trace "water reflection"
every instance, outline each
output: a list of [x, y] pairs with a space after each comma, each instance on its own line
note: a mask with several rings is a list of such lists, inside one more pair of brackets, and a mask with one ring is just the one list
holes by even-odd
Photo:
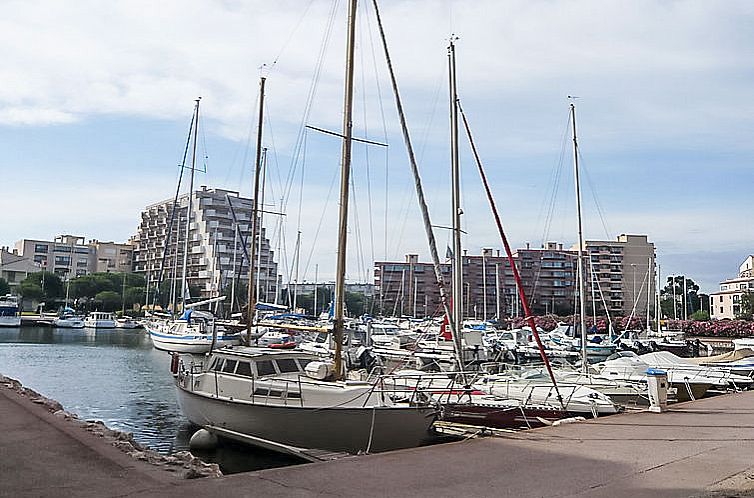
[[[169, 369], [170, 357], [166, 353], [154, 350], [145, 332], [140, 329], [61, 329], [46, 327], [0, 328], [0, 373], [19, 380], [24, 385], [60, 402], [67, 410], [78, 414], [80, 418], [102, 420], [108, 427], [133, 433], [135, 440], [163, 453], [168, 453], [188, 449], [188, 441], [194, 430], [179, 411]], [[214, 452], [201, 455], [207, 460], [219, 463], [224, 473], [228, 473], [293, 464], [299, 462], [268, 452], [228, 443]]]

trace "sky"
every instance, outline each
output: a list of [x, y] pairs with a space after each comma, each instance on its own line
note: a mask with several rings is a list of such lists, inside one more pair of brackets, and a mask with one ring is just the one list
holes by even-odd
[[[450, 190], [447, 45], [456, 36], [458, 91], [511, 242], [516, 248], [555, 240], [570, 247], [577, 239], [568, 96], [575, 96], [586, 239], [613, 239], [622, 233], [645, 234], [655, 243], [662, 274], [686, 274], [707, 291], [715, 291], [720, 280], [734, 276], [741, 261], [754, 251], [751, 187], [754, 177], [754, 3], [743, 1], [382, 0], [379, 5], [434, 225], [450, 225]], [[0, 168], [2, 175], [0, 246], [12, 246], [17, 240], [71, 233], [101, 240], [125, 241], [136, 232], [144, 206], [173, 197], [195, 99], [201, 96], [196, 184], [251, 193], [260, 76], [267, 77], [263, 144], [268, 150], [264, 208], [285, 214], [264, 219], [283, 274], [293, 273], [295, 254], [299, 253], [298, 280], [332, 280], [335, 266], [340, 140], [304, 127], [308, 125], [341, 132], [347, 2], [326, 0], [233, 1], [207, 0], [106, 2], [78, 0], [68, 2], [5, 0], [0, 25], [0, 46], [4, 55], [0, 71]], [[402, 260], [407, 252], [429, 257], [371, 2], [361, 1], [358, 12], [355, 68], [354, 135], [388, 145], [354, 144], [348, 259], [348, 281], [370, 280], [373, 260]], [[464, 244], [470, 254], [501, 246], [467, 141], [460, 135]], [[441, 248], [450, 241], [448, 230], [435, 230]]]

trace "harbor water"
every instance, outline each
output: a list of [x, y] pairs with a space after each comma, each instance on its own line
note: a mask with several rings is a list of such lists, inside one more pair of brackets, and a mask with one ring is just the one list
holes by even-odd
[[[18, 328], [0, 328], [0, 374], [19, 380], [23, 385], [60, 402], [64, 408], [85, 420], [102, 420], [109, 428], [132, 433], [136, 441], [164, 454], [187, 450], [189, 439], [195, 430], [182, 415], [176, 401], [172, 377], [169, 371], [170, 358], [167, 353], [155, 350], [143, 329], [61, 329], [46, 327], [22, 327]], [[218, 463], [225, 474], [295, 464], [298, 460], [267, 451], [225, 441], [216, 451], [205, 453], [195, 453], [205, 461]]]

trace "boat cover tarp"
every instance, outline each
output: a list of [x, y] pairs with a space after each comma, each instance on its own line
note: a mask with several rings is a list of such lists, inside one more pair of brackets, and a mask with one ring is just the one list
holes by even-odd
[[754, 350], [748, 348], [744, 348], [713, 356], [689, 358], [687, 360], [696, 364], [723, 363], [731, 362], [754, 356]]

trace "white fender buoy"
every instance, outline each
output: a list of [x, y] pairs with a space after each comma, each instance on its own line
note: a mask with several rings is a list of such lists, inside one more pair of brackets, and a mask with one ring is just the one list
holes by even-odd
[[194, 433], [190, 439], [189, 444], [190, 449], [195, 450], [212, 450], [216, 448], [218, 444], [218, 439], [215, 434], [205, 429], [200, 429]]

